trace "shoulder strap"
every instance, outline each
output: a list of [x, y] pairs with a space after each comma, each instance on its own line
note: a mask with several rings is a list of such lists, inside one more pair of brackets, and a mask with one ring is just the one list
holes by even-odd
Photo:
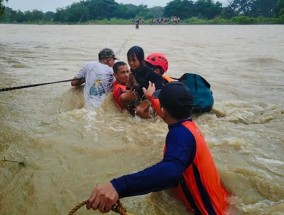
[[161, 76], [169, 83], [173, 81], [175, 81], [179, 79], [173, 78], [164, 74]]

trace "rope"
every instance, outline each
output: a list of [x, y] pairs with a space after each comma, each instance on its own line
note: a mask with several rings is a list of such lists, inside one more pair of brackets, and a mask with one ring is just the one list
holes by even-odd
[[[10, 91], [20, 89], [26, 88], [39, 86], [58, 83], [68, 82], [74, 80], [81, 80], [79, 79], [69, 79], [67, 80], [58, 81], [43, 83], [35, 84], [20, 86], [12, 87], [4, 88], [0, 88], [0, 92], [6, 91]], [[127, 38], [125, 41], [120, 47], [116, 53], [116, 55], [117, 55], [130, 39], [131, 38]]]
[[79, 209], [87, 203], [87, 201], [82, 201], [82, 202], [75, 206], [68, 214], [68, 215], [72, 215]]
[[118, 55], [122, 49], [127, 43], [128, 41], [129, 43], [129, 41], [133, 36], [133, 34], [131, 34], [120, 47], [116, 53], [114, 54], [117, 55]]
[[119, 199], [113, 207], [112, 210], [113, 211], [120, 214], [121, 215], [127, 215], [126, 208], [123, 207], [121, 202], [120, 201]]
[[18, 89], [33, 87], [45, 85], [58, 83], [67, 82], [74, 80], [81, 80], [79, 79], [70, 79], [68, 80], [55, 81], [53, 82], [41, 83], [28, 85], [20, 86], [5, 88], [0, 89], [0, 92], [5, 91], [10, 91]]
[[118, 55], [123, 47], [124, 47], [129, 40], [129, 39], [130, 38], [126, 39], [124, 43], [123, 43], [115, 54], [116, 55]]
[[[126, 207], [125, 209], [120, 201], [119, 199], [113, 207], [112, 210], [113, 211], [120, 214], [121, 215], [129, 215], [131, 214], [127, 213]], [[68, 214], [68, 215], [72, 215], [79, 209], [87, 203], [87, 201], [82, 201], [82, 202], [75, 206]]]

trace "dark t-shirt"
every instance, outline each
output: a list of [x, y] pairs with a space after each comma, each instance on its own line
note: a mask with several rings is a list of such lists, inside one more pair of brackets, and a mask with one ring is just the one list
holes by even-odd
[[138, 84], [134, 89], [138, 92], [138, 95], [140, 99], [142, 98], [144, 94], [143, 91], [143, 87], [147, 89], [150, 81], [155, 84], [156, 89], [161, 89], [166, 82], [162, 76], [156, 73], [149, 67], [145, 65], [141, 66], [136, 70], [133, 70], [132, 72], [135, 79]]

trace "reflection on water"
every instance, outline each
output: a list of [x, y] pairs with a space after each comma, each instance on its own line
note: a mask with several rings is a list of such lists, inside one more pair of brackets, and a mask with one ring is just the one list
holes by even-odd
[[[284, 43], [282, 26], [141, 26], [139, 30], [132, 26], [68, 26], [0, 25], [0, 72], [2, 80], [0, 88], [71, 79], [85, 62], [97, 58], [97, 51], [104, 47], [113, 48], [120, 59], [125, 60], [127, 49], [133, 45], [141, 45], [147, 53], [157, 51], [164, 52], [170, 60], [168, 75], [179, 78], [184, 72], [195, 72], [205, 77], [211, 84], [215, 99], [214, 110], [210, 113], [193, 117], [201, 128], [214, 158], [223, 183], [231, 193], [230, 202], [235, 214], [282, 214], [284, 210], [284, 161], [283, 157], [284, 147], [283, 101]], [[72, 89], [69, 82], [5, 92], [0, 92], [1, 133], [0, 138], [0, 158], [26, 162], [26, 168], [15, 163], [0, 161], [0, 214], [67, 214], [75, 205], [89, 196], [94, 186], [98, 183], [151, 165], [161, 159], [167, 127], [159, 118], [144, 120], [137, 117], [131, 118], [127, 113], [119, 111], [114, 104], [110, 94], [101, 107], [95, 110], [87, 110], [83, 108], [82, 89]], [[182, 205], [173, 198], [170, 190], [141, 196], [122, 199], [122, 203], [132, 214], [173, 215], [186, 213]], [[89, 214], [90, 212], [83, 208], [75, 214]]]

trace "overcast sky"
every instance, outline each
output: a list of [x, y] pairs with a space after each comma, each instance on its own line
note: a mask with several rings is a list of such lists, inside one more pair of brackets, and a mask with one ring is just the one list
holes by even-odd
[[[40, 10], [44, 12], [51, 11], [55, 12], [57, 8], [62, 8], [72, 4], [72, 3], [76, 2], [80, 2], [82, 0], [8, 0], [8, 4], [4, 1], [5, 6], [7, 6], [15, 10], [25, 11], [29, 10], [31, 11], [35, 9]], [[149, 6], [147, 7], [160, 6], [166, 6], [166, 4], [173, 0], [115, 0], [115, 2], [120, 3], [128, 4], [129, 3], [136, 5], [138, 5], [143, 4]], [[227, 0], [218, 0], [220, 2], [224, 5], [229, 1]]]

